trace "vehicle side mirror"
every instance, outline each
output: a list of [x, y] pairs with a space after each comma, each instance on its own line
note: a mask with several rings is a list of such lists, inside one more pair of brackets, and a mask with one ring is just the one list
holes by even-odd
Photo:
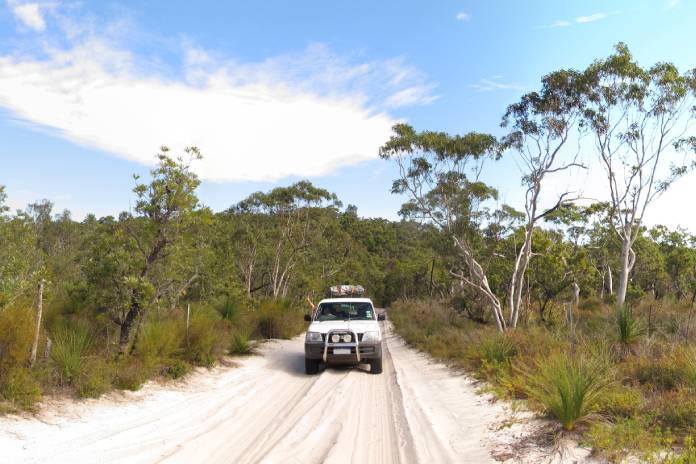
[[311, 316], [309, 314], [305, 314], [304, 316], [304, 320], [308, 322], [311, 322], [312, 320]]
[[377, 318], [378, 321], [384, 321], [386, 318], [384, 313], [378, 313]]

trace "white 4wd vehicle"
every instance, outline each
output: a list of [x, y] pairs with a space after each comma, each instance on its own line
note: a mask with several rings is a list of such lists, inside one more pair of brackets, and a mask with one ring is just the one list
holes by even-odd
[[382, 373], [382, 336], [379, 321], [384, 320], [384, 314], [377, 314], [371, 300], [367, 298], [332, 298], [322, 300], [317, 306], [314, 317], [305, 314], [305, 320], [311, 321], [305, 340], [305, 365], [307, 374], [314, 374], [318, 372], [320, 363], [331, 364], [370, 364], [370, 372], [374, 374]]

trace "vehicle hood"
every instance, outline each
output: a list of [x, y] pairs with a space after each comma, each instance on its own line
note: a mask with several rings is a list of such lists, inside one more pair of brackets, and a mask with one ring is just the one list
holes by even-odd
[[358, 321], [321, 321], [323, 322], [315, 321], [309, 326], [308, 331], [321, 333], [325, 334], [332, 330], [352, 330], [358, 333], [363, 333], [367, 331], [380, 331], [378, 321], [370, 321], [360, 320]]

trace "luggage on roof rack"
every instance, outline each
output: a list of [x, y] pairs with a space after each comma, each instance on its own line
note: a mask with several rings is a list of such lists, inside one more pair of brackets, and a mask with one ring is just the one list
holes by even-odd
[[330, 297], [361, 297], [364, 295], [365, 291], [364, 287], [360, 285], [337, 285], [329, 288], [329, 293]]

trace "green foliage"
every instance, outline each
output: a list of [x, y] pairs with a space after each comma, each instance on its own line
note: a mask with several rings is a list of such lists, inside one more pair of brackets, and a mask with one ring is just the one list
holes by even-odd
[[74, 381], [75, 388], [79, 396], [85, 398], [97, 398], [112, 389], [113, 375], [114, 375], [112, 366], [108, 361], [98, 358], [93, 358], [86, 361], [79, 374]]
[[666, 444], [666, 439], [660, 431], [652, 431], [649, 426], [639, 419], [631, 418], [621, 418], [616, 423], [600, 422], [595, 423], [590, 426], [585, 438], [586, 444], [593, 448], [598, 456], [612, 462], [621, 462], [630, 455], [642, 458], [640, 462], [652, 462], [652, 460]]
[[225, 330], [218, 325], [219, 320], [219, 316], [212, 311], [194, 311], [186, 338], [186, 358], [194, 364], [208, 367], [212, 367], [218, 358], [225, 352], [227, 343], [227, 334]]
[[302, 316], [302, 311], [298, 308], [294, 302], [287, 300], [266, 300], [261, 302], [257, 310], [257, 331], [259, 336], [268, 339], [289, 339], [294, 337], [302, 331], [304, 327]]
[[41, 391], [40, 386], [27, 368], [20, 367], [16, 367], [9, 370], [5, 375], [0, 385], [0, 394], [18, 408], [24, 410], [34, 410], [37, 404], [41, 399]]
[[689, 389], [680, 389], [678, 390], [669, 392], [657, 397], [652, 405], [655, 409], [658, 419], [664, 426], [673, 430], [677, 430], [692, 433], [696, 430], [696, 398], [694, 398], [693, 391]]
[[684, 441], [683, 448], [677, 453], [671, 453], [664, 459], [663, 464], [696, 464], [696, 445], [694, 444], [694, 440], [692, 436], [687, 436]]
[[247, 334], [239, 331], [236, 331], [232, 333], [230, 346], [229, 350], [231, 354], [249, 354], [251, 351], [251, 346], [249, 342], [249, 338]]
[[642, 325], [635, 319], [630, 309], [624, 305], [616, 311], [616, 323], [618, 338], [619, 342], [625, 346], [631, 345], [637, 342], [644, 332]]
[[597, 411], [610, 417], [625, 418], [631, 418], [637, 415], [644, 405], [643, 393], [638, 388], [617, 384], [608, 387], [599, 398], [597, 407]]
[[602, 360], [596, 359], [585, 354], [555, 353], [537, 359], [533, 370], [529, 370], [525, 372], [528, 382], [527, 391], [530, 399], [541, 405], [549, 414], [558, 419], [565, 430], [573, 430], [578, 422], [587, 421], [598, 409], [600, 396], [611, 382], [608, 367]]
[[191, 365], [183, 360], [177, 359], [173, 359], [166, 364], [163, 371], [165, 376], [171, 379], [178, 379], [183, 377], [188, 374], [191, 370]]
[[116, 364], [113, 383], [115, 387], [119, 389], [135, 391], [139, 390], [146, 381], [153, 375], [153, 367], [134, 357], [129, 357], [122, 360]]
[[512, 339], [504, 334], [497, 334], [483, 339], [475, 348], [476, 357], [482, 362], [492, 364], [499, 364], [507, 362], [517, 355], [517, 348]]
[[27, 365], [34, 333], [34, 319], [33, 315], [29, 310], [22, 308], [6, 308], [0, 310], [0, 382], [5, 373], [14, 367]]
[[82, 325], [76, 325], [72, 327], [65, 327], [58, 330], [53, 337], [54, 341], [51, 353], [51, 358], [56, 368], [60, 384], [65, 385], [71, 384], [76, 380], [83, 370], [85, 363], [85, 359], [92, 344], [93, 340], [88, 328]]
[[185, 329], [184, 324], [180, 321], [172, 319], [166, 319], [164, 320], [152, 320], [144, 324], [136, 349], [139, 356], [148, 362], [157, 362], [172, 358], [181, 348], [182, 342], [185, 336]]

